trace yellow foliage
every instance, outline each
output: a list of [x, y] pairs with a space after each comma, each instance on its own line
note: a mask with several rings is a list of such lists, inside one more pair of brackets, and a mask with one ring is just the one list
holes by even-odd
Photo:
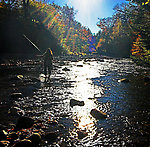
[[144, 3], [143, 1], [142, 5], [147, 5], [150, 1], [150, 0], [146, 0], [148, 1]]

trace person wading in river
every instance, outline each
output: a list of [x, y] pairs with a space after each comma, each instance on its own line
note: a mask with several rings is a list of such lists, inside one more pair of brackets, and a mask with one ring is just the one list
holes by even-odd
[[51, 71], [53, 68], [52, 62], [53, 58], [53, 54], [51, 49], [49, 47], [43, 55], [42, 54], [44, 61], [44, 73], [47, 77], [48, 74], [48, 80], [50, 78], [51, 72]]

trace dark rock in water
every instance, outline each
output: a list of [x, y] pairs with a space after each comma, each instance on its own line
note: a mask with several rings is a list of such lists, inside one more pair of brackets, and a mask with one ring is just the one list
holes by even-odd
[[0, 130], [4, 130], [7, 129], [7, 126], [0, 124]]
[[10, 137], [13, 141], [14, 140], [18, 139], [19, 136], [18, 135], [16, 132], [13, 132], [9, 133], [9, 139]]
[[107, 114], [103, 112], [96, 109], [92, 109], [90, 113], [94, 118], [99, 119], [103, 119], [107, 118]]
[[17, 116], [23, 116], [25, 114], [24, 110], [21, 109], [17, 107], [13, 107], [9, 109], [8, 112], [10, 115]]
[[77, 131], [78, 137], [78, 139], [82, 139], [88, 135], [88, 133], [83, 131]]
[[20, 89], [20, 90], [24, 96], [32, 96], [33, 95], [36, 88], [30, 85], [29, 86], [21, 88]]
[[150, 77], [144, 77], [144, 82], [150, 82]]
[[17, 77], [20, 81], [21, 80], [24, 78], [23, 75], [17, 75]]
[[51, 120], [53, 121], [48, 121], [48, 124], [51, 125], [58, 125], [58, 122], [55, 120]]
[[52, 143], [53, 142], [55, 142], [58, 136], [57, 132], [50, 132], [46, 133], [46, 134], [43, 138], [43, 140], [45, 140]]
[[83, 67], [83, 65], [77, 65], [77, 67]]
[[10, 143], [10, 142], [6, 140], [2, 140], [1, 142], [0, 140], [0, 147], [8, 147]]
[[61, 70], [65, 71], [69, 71], [71, 70], [66, 67]]
[[7, 132], [3, 131], [5, 130], [0, 130], [0, 140], [5, 140], [7, 137]]
[[125, 78], [123, 79], [118, 80], [118, 82], [122, 82], [127, 83], [129, 82], [129, 80]]
[[12, 93], [10, 96], [12, 99], [17, 100], [18, 98], [22, 98], [23, 97], [22, 93]]
[[33, 147], [32, 144], [33, 143], [29, 140], [26, 139], [22, 140], [14, 144], [13, 147]]
[[98, 61], [102, 62], [106, 61], [103, 59], [98, 59]]
[[36, 147], [41, 143], [41, 137], [39, 133], [35, 133], [33, 134], [28, 138], [32, 143], [33, 146]]
[[24, 76], [23, 78], [23, 75], [16, 75], [14, 76], [9, 78], [12, 82], [12, 80], [15, 81], [19, 81], [23, 80]]
[[22, 128], [26, 129], [32, 127], [34, 123], [34, 120], [31, 118], [22, 116], [22, 117], [19, 118], [16, 125], [16, 129], [22, 129]]
[[85, 105], [84, 101], [80, 101], [73, 99], [70, 100], [70, 105], [71, 107], [79, 105], [77, 106], [84, 106]]

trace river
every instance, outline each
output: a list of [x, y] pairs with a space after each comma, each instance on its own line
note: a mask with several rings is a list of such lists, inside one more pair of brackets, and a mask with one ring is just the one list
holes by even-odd
[[[32, 112], [31, 116], [37, 119], [45, 120], [49, 119], [58, 121], [64, 128], [61, 133], [61, 140], [65, 142], [70, 146], [142, 146], [148, 146], [150, 141], [150, 82], [144, 80], [145, 77], [150, 76], [150, 72], [149, 68], [135, 65], [135, 63], [130, 59], [120, 58], [122, 59], [112, 58], [94, 58], [75, 60], [71, 59], [57, 58], [54, 63], [54, 69], [52, 72], [50, 83], [41, 83], [41, 86], [38, 91], [34, 93], [33, 97], [29, 99], [27, 98], [22, 101], [17, 102], [27, 111]], [[95, 108], [104, 112], [107, 114], [107, 118], [98, 120], [93, 117], [90, 113], [91, 110]], [[80, 101], [84, 101], [85, 105], [83, 106], [78, 106], [70, 107], [70, 99], [75, 99]], [[81, 139], [79, 139], [77, 131], [83, 131], [86, 135]], [[119, 80], [124, 78], [128, 79], [127, 82], [120, 82]]]

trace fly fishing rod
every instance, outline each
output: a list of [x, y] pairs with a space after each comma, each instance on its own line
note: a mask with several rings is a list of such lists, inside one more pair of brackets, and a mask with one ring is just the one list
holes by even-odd
[[23, 35], [34, 47], [41, 53], [42, 53], [38, 47], [28, 38], [24, 33]]

